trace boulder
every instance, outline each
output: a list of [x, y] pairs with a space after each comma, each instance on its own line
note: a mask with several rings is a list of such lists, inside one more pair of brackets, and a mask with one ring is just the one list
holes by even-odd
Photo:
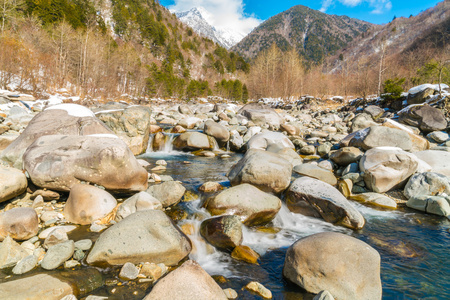
[[4, 239], [8, 235], [17, 240], [26, 240], [34, 236], [38, 233], [39, 227], [39, 219], [36, 212], [33, 208], [17, 207], [10, 210], [4, 212], [0, 214], [0, 241]]
[[267, 150], [275, 153], [284, 148], [290, 148], [295, 150], [295, 147], [288, 137], [281, 133], [268, 131], [254, 135], [247, 143], [247, 149], [254, 149]]
[[398, 113], [400, 122], [413, 126], [418, 127], [424, 132], [427, 133], [434, 131], [438, 131], [446, 129], [447, 123], [443, 112], [436, 108], [432, 107], [427, 104], [421, 105], [413, 105], [409, 106]]
[[207, 120], [204, 124], [204, 133], [215, 138], [219, 143], [223, 145], [224, 144], [230, 139], [230, 134], [226, 127], [211, 120]]
[[184, 118], [177, 123], [177, 125], [179, 125], [187, 129], [192, 129], [199, 126], [200, 125], [202, 121], [200, 118], [194, 117], [190, 116], [192, 117], [188, 117]]
[[27, 149], [23, 156], [24, 166], [34, 184], [40, 187], [60, 191], [69, 191], [76, 184], [84, 181], [103, 186], [108, 190], [122, 192], [142, 191], [147, 188], [148, 173], [139, 163], [124, 142], [118, 138], [113, 136], [94, 135], [88, 136], [47, 135], [39, 138]]
[[361, 113], [363, 114], [360, 114], [352, 120], [351, 132], [355, 132], [366, 128], [374, 126], [379, 125], [378, 123], [374, 122], [374, 121], [371, 115], [366, 113]]
[[412, 141], [408, 133], [399, 129], [391, 128], [384, 126], [373, 126], [358, 132], [350, 141], [349, 146], [352, 146], [362, 148], [363, 150], [367, 150], [378, 147], [397, 147], [402, 149], [406, 151], [410, 151], [413, 147]]
[[149, 210], [162, 210], [163, 208], [161, 202], [150, 194], [146, 192], [141, 192], [134, 195], [126, 200], [121, 204], [117, 210], [115, 219], [117, 222], [138, 211]]
[[412, 154], [404, 151], [398, 148], [390, 147], [385, 147], [381, 148], [375, 148], [367, 151], [360, 161], [360, 169], [363, 174], [364, 181], [367, 187], [372, 191], [379, 193], [383, 193], [394, 189], [401, 188], [405, 185], [410, 176], [414, 174], [419, 168], [420, 161]]
[[174, 149], [190, 151], [202, 149], [205, 150], [209, 150], [213, 149], [214, 145], [213, 138], [209, 137], [205, 134], [197, 132], [190, 131], [183, 133], [174, 139], [173, 143]]
[[311, 293], [317, 294], [323, 290], [329, 291], [336, 299], [357, 300], [378, 300], [382, 298], [382, 288], [380, 276], [380, 256], [377, 251], [367, 244], [355, 238], [340, 233], [328, 232], [311, 235], [305, 238], [301, 239], [288, 248], [283, 270], [283, 276], [290, 281]]
[[376, 120], [377, 119], [381, 117], [384, 113], [385, 112], [384, 109], [383, 109], [378, 106], [374, 105], [370, 105], [364, 108], [364, 113], [369, 114], [372, 118]]
[[86, 261], [90, 264], [103, 263], [107, 263], [111, 265], [121, 265], [127, 262], [136, 264], [143, 262], [163, 263], [169, 266], [173, 266], [177, 264], [189, 254], [192, 248], [189, 239], [174, 225], [170, 219], [163, 211], [157, 210], [147, 210], [134, 213], [106, 230], [99, 236], [88, 256]]
[[422, 137], [418, 135], [411, 129], [397, 122], [390, 119], [387, 119], [383, 124], [384, 127], [388, 127], [396, 129], [399, 129], [406, 132], [409, 136], [412, 142], [412, 147], [410, 151], [413, 152], [423, 151], [429, 149], [430, 145], [429, 141]]
[[22, 157], [27, 148], [40, 137], [47, 135], [77, 135], [108, 134], [113, 133], [102, 122], [95, 117], [94, 113], [87, 108], [76, 104], [60, 104], [48, 108], [35, 116], [20, 136], [5, 149], [0, 155], [0, 159], [17, 168], [22, 170]]
[[291, 163], [292, 166], [294, 167], [303, 163], [303, 159], [301, 157], [294, 149], [290, 148], [283, 148], [274, 153], [279, 155], [286, 160]]
[[298, 165], [293, 168], [293, 171], [300, 175], [309, 177], [317, 179], [327, 183], [333, 186], [337, 184], [337, 180], [332, 171], [325, 169], [315, 165], [311, 164], [307, 163], [309, 164], [304, 164]]
[[17, 169], [3, 166], [0, 163], [0, 203], [11, 199], [25, 192], [27, 188], [28, 184], [27, 178], [23, 172]]
[[217, 248], [231, 251], [242, 243], [243, 236], [242, 233], [242, 224], [239, 217], [235, 215], [227, 215], [212, 218], [204, 220], [201, 224], [200, 233], [204, 239]]
[[286, 202], [290, 211], [312, 217], [321, 218], [328, 222], [340, 225], [353, 229], [360, 229], [364, 226], [365, 222], [363, 217], [336, 188], [326, 183], [316, 179], [308, 177], [302, 177], [295, 180], [288, 189]]
[[158, 281], [149, 294], [143, 300], [171, 300], [175, 299], [180, 300], [195, 300], [202, 299], [227, 300], [225, 293], [209, 274], [200, 267], [195, 261], [189, 260], [184, 263], [178, 268], [170, 273], [162, 279]]
[[413, 88], [408, 91], [407, 103], [408, 105], [424, 103], [427, 99], [434, 95], [435, 89], [432, 85], [426, 84], [418, 86], [417, 86]]
[[357, 162], [358, 162], [363, 155], [364, 153], [359, 149], [355, 147], [343, 147], [338, 150], [331, 153], [330, 155], [330, 159], [337, 164], [342, 166], [346, 166], [352, 163]]
[[442, 174], [446, 176], [450, 176], [450, 153], [445, 151], [431, 150], [424, 150], [426, 151], [416, 152], [413, 154], [419, 159], [431, 166], [431, 172], [434, 172]]
[[406, 203], [407, 206], [411, 208], [433, 214], [441, 216], [450, 216], [450, 197], [446, 195], [440, 196], [417, 195], [410, 198]]
[[176, 204], [180, 202], [186, 190], [184, 186], [180, 183], [175, 181], [168, 181], [160, 184], [154, 185], [149, 187], [146, 192], [161, 202], [162, 206], [165, 208]]
[[241, 160], [232, 167], [228, 174], [228, 177], [232, 186], [235, 186], [244, 183], [248, 183], [253, 185], [266, 192], [279, 193], [285, 190], [289, 186], [292, 172], [292, 164], [277, 154], [257, 149], [250, 149]]
[[412, 176], [409, 180], [405, 187], [403, 192], [406, 198], [410, 199], [417, 196], [435, 196], [444, 194], [446, 195], [450, 195], [450, 178], [446, 176], [439, 173], [429, 172], [423, 173], [418, 173]]
[[117, 204], [116, 199], [108, 192], [94, 186], [83, 184], [75, 184], [71, 189], [64, 210], [65, 218], [71, 223], [83, 225], [88, 225], [97, 220], [101, 219], [113, 211]]
[[242, 184], [223, 191], [213, 198], [208, 199], [205, 205], [206, 209], [213, 215], [234, 215], [239, 216], [244, 224], [248, 226], [264, 225], [273, 219], [281, 208], [281, 200], [273, 195], [268, 194], [249, 184]]
[[139, 106], [130, 106], [123, 110], [113, 110], [96, 113], [96, 116], [102, 121], [118, 136], [124, 141], [133, 153], [134, 155], [138, 155], [146, 151], [150, 132], [150, 123], [151, 111], [149, 107]]
[[265, 105], [257, 103], [250, 103], [243, 106], [237, 113], [244, 116], [255, 124], [259, 126], [268, 125], [271, 130], [278, 130], [284, 122], [283, 118], [274, 110], [265, 106]]
[[[39, 274], [28, 277], [14, 280], [6, 282], [0, 283], [0, 299], [16, 299], [39, 300], [43, 299], [50, 300], [59, 300], [68, 295], [70, 295], [74, 292], [71, 284], [56, 278], [47, 274]], [[27, 287], [25, 288], [17, 288], [19, 287]]]

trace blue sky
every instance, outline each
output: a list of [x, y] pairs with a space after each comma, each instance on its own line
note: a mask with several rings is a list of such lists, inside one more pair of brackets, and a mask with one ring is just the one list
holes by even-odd
[[345, 15], [377, 24], [389, 23], [395, 17], [409, 17], [411, 14], [416, 15], [422, 11], [434, 6], [441, 1], [433, 0], [322, 0], [310, 1], [302, 0], [298, 1], [286, 0], [267, 1], [261, 0], [160, 0], [160, 3], [170, 9], [178, 11], [184, 11], [194, 7], [202, 6], [212, 14], [216, 20], [215, 27], [227, 27], [231, 26], [245, 34], [261, 22], [293, 6], [301, 4], [330, 14]]

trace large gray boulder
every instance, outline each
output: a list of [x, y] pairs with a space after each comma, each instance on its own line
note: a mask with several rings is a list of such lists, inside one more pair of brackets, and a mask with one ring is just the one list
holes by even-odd
[[312, 235], [302, 239], [293, 244], [287, 251], [283, 271], [283, 276], [292, 282], [309, 292], [316, 294], [324, 290], [329, 291], [336, 299], [357, 300], [378, 300], [382, 298], [382, 288], [380, 276], [380, 256], [377, 251], [367, 244], [355, 238], [340, 233], [326, 232]]
[[444, 217], [450, 216], [450, 197], [446, 195], [438, 196], [418, 195], [410, 198], [406, 203], [407, 206], [414, 209], [441, 216], [446, 216]]
[[352, 122], [351, 131], [354, 132], [370, 127], [379, 125], [373, 119], [371, 115], [366, 113], [361, 113], [363, 114], [360, 114], [352, 120]]
[[205, 150], [210, 150], [214, 148], [215, 142], [214, 138], [210, 137], [205, 134], [199, 132], [189, 131], [190, 132], [185, 132], [180, 135], [173, 140], [173, 145], [175, 149], [182, 150], [190, 151], [202, 149]]
[[378, 147], [397, 147], [402, 149], [406, 151], [410, 151], [413, 147], [412, 141], [408, 133], [399, 129], [391, 128], [384, 126], [373, 126], [358, 132], [350, 141], [349, 146], [358, 147], [367, 150]]
[[275, 193], [279, 193], [285, 190], [289, 186], [292, 172], [292, 164], [277, 154], [257, 149], [250, 149], [241, 160], [232, 167], [228, 174], [228, 177], [232, 186], [235, 186], [244, 183], [248, 183], [253, 185], [266, 192]]
[[213, 215], [235, 215], [239, 216], [244, 224], [248, 226], [264, 225], [273, 219], [281, 208], [281, 201], [279, 198], [264, 192], [249, 184], [242, 184], [223, 191], [216, 196], [208, 200], [205, 205], [206, 209]]
[[149, 294], [143, 300], [196, 300], [200, 299], [209, 300], [226, 300], [228, 299], [223, 291], [210, 275], [199, 266], [195, 261], [189, 260], [184, 263], [178, 268], [170, 273], [162, 279], [158, 281]]
[[328, 222], [340, 225], [353, 229], [360, 229], [364, 226], [365, 222], [363, 217], [336, 188], [320, 180], [308, 177], [302, 177], [295, 180], [288, 189], [286, 202], [288, 207], [292, 212], [323, 219]]
[[416, 196], [433, 196], [445, 194], [446, 195], [450, 195], [450, 178], [444, 175], [438, 173], [430, 172], [425, 172], [423, 173], [418, 173], [412, 176], [409, 180], [405, 187], [403, 192], [405, 197], [409, 199]]
[[403, 188], [409, 178], [417, 171], [425, 167], [422, 167], [423, 163], [412, 154], [404, 151], [398, 148], [382, 147], [384, 148], [375, 148], [366, 152], [360, 161], [360, 170], [364, 173], [363, 177], [366, 185], [370, 190], [379, 193], [383, 193], [398, 188]]
[[109, 134], [113, 133], [102, 122], [95, 117], [94, 113], [87, 108], [76, 104], [62, 104], [48, 108], [34, 117], [22, 134], [4, 150], [0, 155], [0, 159], [4, 161], [18, 169], [22, 169], [22, 157], [27, 148], [40, 137], [47, 135], [76, 135]]
[[279, 126], [284, 123], [284, 119], [274, 110], [265, 106], [265, 105], [257, 103], [249, 103], [242, 107], [237, 113], [244, 116], [255, 124], [259, 126], [263, 126], [267, 124], [271, 130], [277, 130], [281, 127]]
[[219, 143], [223, 145], [224, 144], [230, 139], [230, 134], [226, 127], [211, 120], [207, 120], [204, 124], [204, 133], [215, 138]]
[[240, 220], [239, 216], [233, 215], [226, 215], [224, 216], [215, 217], [204, 220], [201, 224], [200, 233], [204, 239], [217, 248], [231, 251], [242, 243], [243, 238], [242, 231], [242, 224]]
[[97, 112], [96, 116], [102, 121], [118, 136], [124, 141], [133, 153], [135, 155], [145, 152], [147, 148], [150, 131], [150, 123], [151, 111], [149, 107], [139, 106], [130, 106], [123, 110], [120, 109], [116, 110], [109, 110]]
[[446, 129], [447, 123], [443, 112], [436, 108], [432, 107], [427, 104], [423, 104], [421, 105], [412, 105], [404, 109], [398, 113], [400, 122], [413, 126], [418, 127], [424, 132], [426, 133], [434, 131], [438, 131]]
[[147, 210], [137, 212], [127, 217], [118, 223], [112, 226], [102, 233], [95, 243], [87, 258], [87, 263], [91, 264], [102, 263], [107, 263], [111, 265], [121, 265], [127, 262], [137, 264], [141, 262], [164, 263], [165, 265], [172, 266], [177, 264], [189, 254], [192, 248], [189, 239], [176, 227], [165, 213], [159, 210]]
[[262, 133], [257, 134], [251, 137], [247, 144], [247, 149], [254, 149], [267, 150], [275, 153], [284, 148], [288, 148], [295, 149], [295, 147], [288, 137], [283, 134], [278, 132], [267, 131]]
[[0, 165], [0, 203], [11, 199], [25, 192], [27, 188], [28, 184], [27, 178], [23, 172], [17, 169], [13, 168], [7, 167]]
[[424, 150], [426, 151], [415, 152], [414, 155], [418, 158], [426, 163], [431, 166], [431, 172], [434, 172], [442, 174], [446, 176], [450, 176], [450, 152], [434, 150]]
[[48, 135], [39, 138], [27, 149], [23, 156], [24, 166], [34, 184], [40, 187], [60, 191], [69, 191], [76, 184], [84, 181], [103, 186], [108, 190], [128, 192], [133, 191], [144, 191], [147, 187], [148, 173], [138, 162], [125, 143], [115, 136], [91, 135], [86, 136]]
[[64, 216], [71, 223], [83, 225], [87, 225], [106, 216], [114, 210], [117, 204], [116, 199], [111, 194], [104, 190], [94, 186], [83, 184], [76, 184], [71, 188], [69, 196], [64, 207]]

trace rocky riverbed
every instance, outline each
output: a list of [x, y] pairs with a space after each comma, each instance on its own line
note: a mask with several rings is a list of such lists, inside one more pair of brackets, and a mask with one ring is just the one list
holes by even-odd
[[349, 104], [309, 100], [277, 108], [259, 103], [240, 105], [229, 103], [160, 103], [147, 107], [114, 102], [84, 106], [71, 103], [55, 105], [8, 105], [0, 114], [0, 299], [359, 299], [440, 298], [450, 293], [450, 287], [442, 274], [450, 274], [445, 254], [450, 242], [450, 159], [446, 95], [438, 95], [431, 85], [412, 90], [403, 103], [354, 101]]

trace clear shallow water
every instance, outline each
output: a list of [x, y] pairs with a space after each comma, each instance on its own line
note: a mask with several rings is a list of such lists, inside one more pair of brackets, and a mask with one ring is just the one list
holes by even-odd
[[[378, 210], [352, 202], [366, 219], [366, 226], [361, 231], [353, 231], [313, 218], [291, 213], [284, 205], [273, 222], [273, 227], [278, 228], [280, 232], [272, 233], [263, 232], [245, 227], [243, 243], [261, 254], [259, 265], [252, 265], [234, 260], [226, 253], [216, 251], [205, 243], [198, 234], [198, 228], [201, 222], [197, 216], [208, 217], [208, 213], [200, 208], [201, 200], [187, 203], [181, 203], [181, 207], [190, 213], [187, 220], [179, 221], [179, 226], [189, 222], [197, 229], [195, 234], [190, 237], [193, 242], [195, 250], [189, 257], [196, 260], [212, 275], [221, 275], [226, 277], [228, 281], [220, 284], [223, 288], [232, 287], [239, 293], [239, 299], [260, 299], [242, 288], [249, 282], [255, 280], [260, 282], [272, 291], [274, 299], [312, 299], [313, 296], [284, 281], [282, 274], [285, 254], [288, 247], [300, 238], [319, 232], [328, 231], [336, 231], [351, 235], [366, 242], [379, 251], [381, 258], [381, 276], [383, 288], [383, 299], [448, 299], [450, 295], [450, 267], [447, 253], [450, 245], [450, 223], [447, 219], [419, 213], [405, 208], [397, 210]], [[236, 154], [227, 159], [199, 157], [185, 154], [170, 155], [156, 152], [140, 156], [150, 162], [154, 162], [158, 159], [164, 159], [168, 162], [167, 169], [163, 174], [170, 175], [176, 180], [180, 180], [189, 190], [195, 190], [206, 181], [217, 181], [228, 187], [229, 184], [226, 174], [233, 164], [243, 156]], [[184, 164], [185, 160], [192, 164]]]

